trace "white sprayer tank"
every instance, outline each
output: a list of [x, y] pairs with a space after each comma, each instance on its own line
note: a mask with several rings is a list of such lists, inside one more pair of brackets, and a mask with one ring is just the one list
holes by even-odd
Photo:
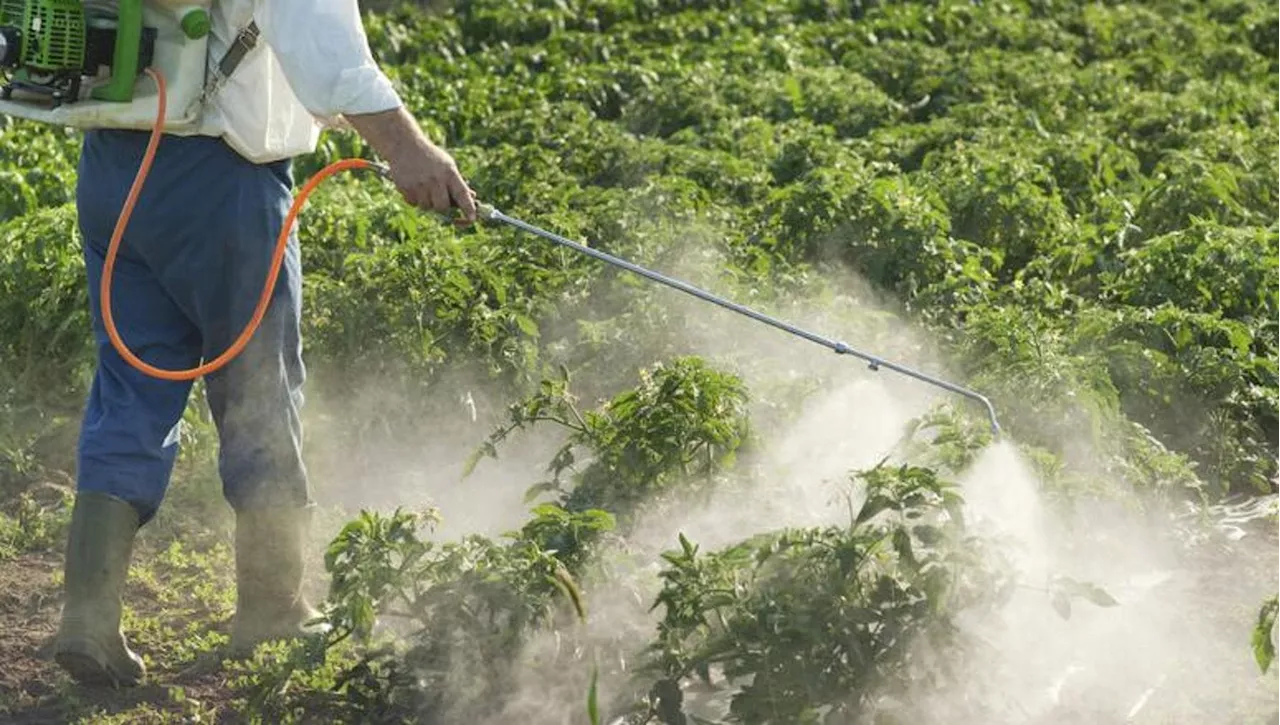
[[[207, 60], [211, 0], [143, 0], [143, 26], [155, 29], [156, 34], [151, 67], [163, 74], [166, 86], [166, 131], [180, 132], [194, 130], [200, 121], [199, 108], [192, 103], [198, 98], [204, 83]], [[85, 79], [80, 100], [51, 108], [48, 103], [21, 97], [16, 91], [10, 101], [0, 101], [0, 115], [8, 115], [79, 128], [119, 128], [150, 130], [154, 124], [158, 106], [157, 85], [139, 68], [140, 74], [134, 85], [134, 99], [129, 103], [96, 100], [89, 96], [91, 88], [108, 80], [105, 71], [98, 79]], [[88, 0], [84, 3], [87, 24], [114, 27], [118, 13], [118, 3], [113, 0]]]

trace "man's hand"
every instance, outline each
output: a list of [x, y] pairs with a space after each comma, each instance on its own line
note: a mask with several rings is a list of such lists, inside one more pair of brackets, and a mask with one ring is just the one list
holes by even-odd
[[394, 110], [370, 114], [346, 116], [346, 121], [389, 163], [391, 179], [407, 202], [425, 210], [446, 213], [455, 206], [463, 211], [465, 223], [473, 223], [476, 218], [476, 195], [459, 173], [454, 159], [445, 151], [428, 140], [407, 110], [402, 107]]

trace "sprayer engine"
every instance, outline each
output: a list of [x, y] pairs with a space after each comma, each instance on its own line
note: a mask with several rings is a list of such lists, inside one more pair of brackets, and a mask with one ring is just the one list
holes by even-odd
[[[38, 98], [47, 98], [53, 108], [80, 100], [82, 86], [86, 80], [96, 78], [104, 71], [114, 79], [117, 73], [134, 75], [128, 80], [131, 86], [141, 69], [152, 62], [156, 32], [154, 28], [139, 27], [135, 39], [126, 39], [121, 48], [122, 58], [116, 59], [116, 46], [119, 39], [120, 17], [109, 10], [88, 5], [80, 0], [0, 0], [0, 73], [5, 73], [6, 81], [0, 89], [0, 98], [10, 100], [18, 90]], [[93, 90], [94, 97], [104, 98], [109, 85]], [[125, 60], [128, 67], [117, 68], [116, 60]]]
[[86, 42], [84, 10], [80, 0], [0, 0], [0, 68], [13, 71], [13, 76], [0, 90], [0, 95], [9, 99], [14, 88], [22, 88], [51, 96], [55, 104], [78, 93], [85, 58]]

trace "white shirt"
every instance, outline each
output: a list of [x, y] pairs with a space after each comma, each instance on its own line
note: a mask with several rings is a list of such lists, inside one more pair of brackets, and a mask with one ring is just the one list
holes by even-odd
[[390, 81], [373, 59], [356, 0], [214, 0], [210, 11], [209, 62], [216, 65], [241, 29], [255, 19], [261, 33], [257, 47], [248, 53], [207, 106], [198, 134], [223, 137], [236, 151], [252, 162], [262, 163], [313, 152], [323, 126], [339, 123], [342, 115], [378, 112], [397, 108], [403, 103]]

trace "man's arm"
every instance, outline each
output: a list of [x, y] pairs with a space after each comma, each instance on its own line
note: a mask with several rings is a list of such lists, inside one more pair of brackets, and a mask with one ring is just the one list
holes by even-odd
[[407, 202], [422, 208], [443, 213], [456, 205], [470, 222], [476, 219], [476, 197], [460, 174], [451, 155], [430, 141], [404, 106], [385, 74], [379, 69], [369, 48], [356, 0], [254, 0], [255, 16], [264, 41], [272, 48], [295, 95], [312, 114], [320, 118], [343, 117], [390, 166], [390, 176]]
[[461, 176], [452, 157], [428, 139], [402, 104], [395, 109], [371, 113], [345, 115], [346, 119], [380, 156], [389, 160], [391, 178], [406, 200], [416, 206], [444, 213], [455, 206], [461, 209], [467, 221], [474, 222], [476, 217], [476, 195]]

